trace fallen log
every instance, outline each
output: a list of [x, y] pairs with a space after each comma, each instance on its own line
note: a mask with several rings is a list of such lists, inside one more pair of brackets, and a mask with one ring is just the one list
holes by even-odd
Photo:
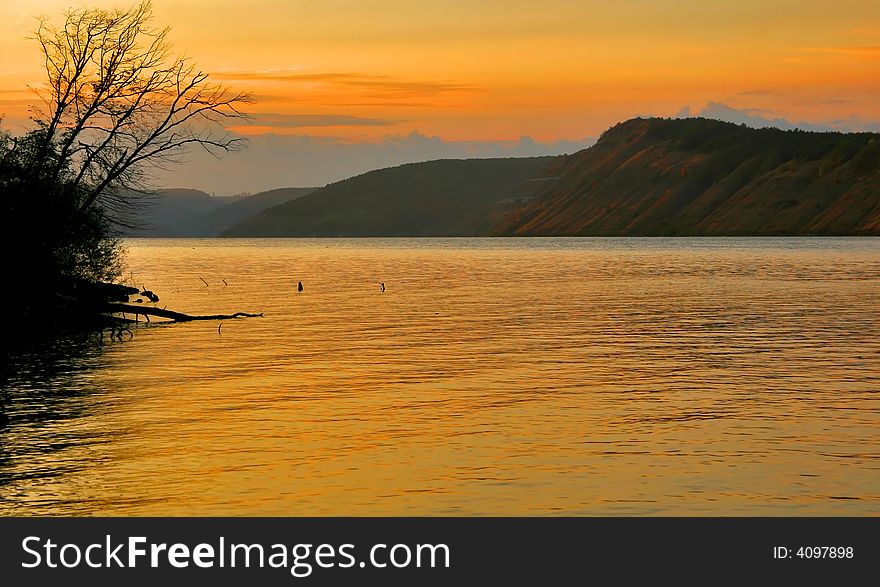
[[179, 312], [154, 307], [120, 303], [108, 303], [103, 306], [106, 313], [125, 313], [142, 315], [147, 316], [156, 316], [169, 319], [176, 322], [184, 322], [202, 320], [219, 320], [232, 319], [242, 317], [262, 317], [263, 313], [254, 314], [256, 313], [237, 312], [233, 314], [201, 315], [191, 315]]

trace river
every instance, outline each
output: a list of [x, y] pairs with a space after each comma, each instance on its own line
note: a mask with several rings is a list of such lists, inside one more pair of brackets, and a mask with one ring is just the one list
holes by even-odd
[[264, 312], [264, 317], [208, 322], [142, 325], [123, 341], [67, 338], [14, 357], [0, 414], [0, 515], [880, 515], [880, 238], [683, 238], [483, 239], [129, 239], [126, 280], [158, 293], [158, 306], [191, 313]]

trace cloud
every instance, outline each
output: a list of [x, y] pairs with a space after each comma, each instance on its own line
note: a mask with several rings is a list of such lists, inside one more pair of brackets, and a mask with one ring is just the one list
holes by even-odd
[[757, 128], [775, 127], [782, 129], [796, 129], [816, 131], [830, 131], [834, 129], [826, 125], [803, 122], [794, 123], [784, 118], [770, 118], [763, 116], [767, 111], [756, 111], [752, 109], [736, 109], [725, 104], [717, 102], [709, 102], [706, 107], [701, 110], [698, 116], [706, 118], [716, 119]]
[[386, 75], [344, 72], [310, 72], [291, 69], [279, 70], [247, 71], [219, 71], [212, 75], [221, 82], [251, 90], [258, 95], [273, 102], [290, 103], [293, 98], [300, 104], [310, 104], [322, 107], [438, 107], [459, 104], [475, 95], [484, 93], [484, 89], [478, 86], [446, 80], [428, 80], [403, 78]]
[[260, 127], [283, 128], [332, 127], [373, 126], [394, 125], [397, 121], [386, 120], [346, 115], [322, 114], [294, 114], [272, 113], [259, 113], [252, 115], [249, 124], [243, 125], [243, 129], [249, 126]]
[[805, 53], [819, 53], [844, 55], [870, 59], [876, 59], [880, 58], [880, 46], [838, 46], [836, 47], [804, 47], [798, 48], [798, 51]]
[[852, 104], [853, 100], [849, 99], [837, 98], [818, 98], [816, 99], [800, 101], [796, 103], [801, 106], [828, 105], [837, 105]]
[[742, 91], [739, 95], [747, 96], [752, 95], [762, 96], [779, 95], [783, 95], [783, 92], [774, 88], [758, 88], [754, 89]]
[[388, 135], [378, 142], [350, 142], [335, 138], [311, 136], [268, 134], [249, 137], [248, 149], [226, 155], [220, 162], [203, 153], [194, 152], [186, 158], [187, 164], [156, 173], [157, 183], [162, 186], [192, 187], [219, 195], [243, 192], [255, 192], [285, 186], [319, 186], [372, 170], [406, 163], [446, 158], [479, 158], [532, 156], [571, 153], [590, 146], [596, 141], [591, 138], [575, 141], [540, 142], [528, 137], [507, 141], [450, 141], [416, 132], [404, 135]]
[[265, 70], [263, 71], [220, 71], [213, 74], [218, 80], [237, 82], [270, 82], [292, 84], [311, 87], [318, 86], [328, 89], [344, 90], [348, 92], [359, 92], [374, 96], [378, 95], [400, 97], [430, 96], [447, 93], [469, 93], [483, 91], [477, 86], [442, 80], [412, 80], [383, 75], [340, 72], [306, 72], [298, 70]]
[[[709, 103], [694, 116], [719, 120], [738, 124], [742, 124], [754, 128], [766, 128], [770, 127], [791, 130], [797, 129], [818, 132], [880, 132], [880, 122], [867, 120], [856, 115], [847, 118], [816, 122], [799, 121], [794, 122], [782, 117], [771, 118], [772, 111], [754, 108], [736, 109], [726, 104], [718, 102], [707, 102]], [[675, 117], [680, 118], [690, 116], [690, 106], [684, 106]], [[686, 111], [687, 115], [682, 116]]]
[[880, 132], [880, 121], [867, 120], [860, 116], [854, 114], [846, 118], [832, 120], [828, 123], [835, 128], [841, 130], [848, 130], [851, 132]]
[[4, 106], [25, 107], [37, 103], [37, 101], [30, 99], [12, 99], [0, 98], [0, 106]]
[[[769, 113], [765, 110], [755, 109], [737, 109], [723, 103], [711, 101], [695, 115], [698, 117], [714, 119], [737, 124], [742, 124], [754, 128], [762, 128], [773, 127], [783, 129], [796, 129], [816, 131], [831, 131], [835, 129], [827, 125], [804, 122], [794, 123], [784, 118], [769, 118], [762, 115]], [[680, 113], [684, 111], [684, 107]]]

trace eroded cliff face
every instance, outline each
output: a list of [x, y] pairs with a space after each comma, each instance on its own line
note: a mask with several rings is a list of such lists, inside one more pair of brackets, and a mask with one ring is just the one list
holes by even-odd
[[558, 160], [547, 169], [529, 201], [501, 216], [495, 234], [540, 236], [570, 235], [880, 235], [880, 135], [869, 133], [849, 134], [753, 129], [708, 119], [634, 119], [609, 128], [595, 146]]

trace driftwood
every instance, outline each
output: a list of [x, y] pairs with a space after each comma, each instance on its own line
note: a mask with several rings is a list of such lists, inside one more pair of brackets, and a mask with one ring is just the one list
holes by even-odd
[[262, 317], [263, 313], [253, 314], [255, 313], [238, 312], [231, 314], [203, 315], [191, 315], [179, 312], [154, 307], [120, 303], [108, 303], [104, 305], [104, 311], [110, 313], [123, 313], [148, 316], [156, 316], [169, 319], [176, 322], [184, 322], [202, 320], [219, 320], [232, 319], [242, 317]]

